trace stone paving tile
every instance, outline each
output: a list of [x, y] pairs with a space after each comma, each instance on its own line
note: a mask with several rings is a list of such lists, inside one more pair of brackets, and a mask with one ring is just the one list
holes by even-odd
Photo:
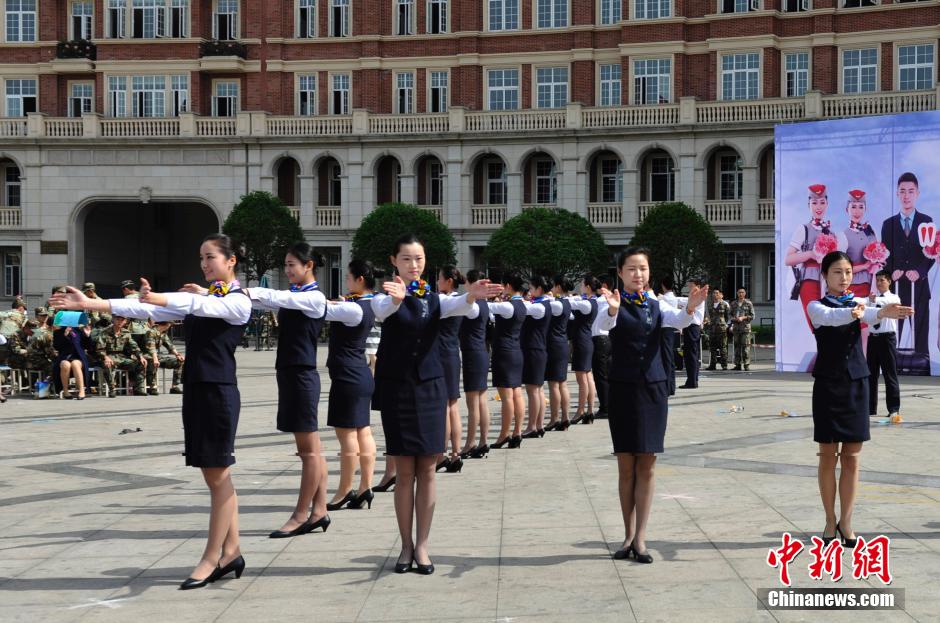
[[[0, 450], [0, 621], [262, 621], [304, 618], [316, 621], [582, 622], [629, 621], [940, 621], [940, 456], [935, 451], [940, 433], [939, 384], [936, 379], [902, 379], [903, 426], [874, 426], [864, 454], [854, 525], [861, 535], [886, 534], [892, 538], [893, 587], [906, 589], [906, 611], [857, 612], [769, 611], [759, 608], [756, 590], [777, 586], [776, 571], [765, 563], [768, 548], [779, 545], [783, 530], [805, 540], [822, 530], [823, 520], [817, 492], [811, 418], [778, 416], [783, 408], [808, 416], [811, 381], [806, 375], [775, 375], [763, 363], [750, 374], [705, 374], [698, 392], [683, 392], [671, 402], [666, 448], [657, 465], [657, 488], [647, 542], [655, 564], [610, 560], [624, 536], [606, 421], [525, 442], [520, 450], [493, 450], [487, 460], [467, 461], [461, 474], [440, 474], [431, 553], [438, 572], [429, 577], [391, 572], [400, 548], [391, 494], [377, 494], [372, 510], [333, 512], [330, 531], [282, 541], [266, 538], [292, 512], [299, 473], [290, 437], [274, 432], [273, 353], [239, 352], [243, 408], [234, 477], [240, 497], [242, 549], [249, 566], [244, 576], [185, 593], [176, 590], [202, 552], [209, 499], [197, 471], [181, 465], [179, 397], [92, 399], [79, 403], [14, 398], [0, 408], [0, 427], [5, 443]], [[338, 482], [338, 443], [328, 426], [322, 432], [332, 488]], [[832, 586], [807, 578], [805, 553], [791, 567], [795, 586]], [[847, 578], [838, 587], [881, 586], [877, 580], [858, 581]], [[375, 413], [375, 433], [381, 455], [385, 442]], [[494, 423], [498, 422], [499, 402], [489, 401]], [[739, 414], [720, 413], [733, 404], [745, 407]], [[330, 386], [323, 374], [323, 405]]]

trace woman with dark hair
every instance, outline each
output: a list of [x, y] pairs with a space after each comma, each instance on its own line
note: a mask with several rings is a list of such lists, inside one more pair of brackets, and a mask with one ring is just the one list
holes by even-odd
[[624, 288], [619, 294], [601, 290], [609, 306], [602, 318], [602, 326], [608, 329], [612, 345], [610, 377], [609, 427], [618, 464], [619, 494], [626, 536], [622, 547], [614, 555], [615, 559], [633, 558], [642, 563], [652, 563], [653, 559], [646, 549], [646, 530], [653, 498], [656, 454], [663, 452], [664, 438], [666, 429], [668, 392], [666, 371], [662, 360], [663, 332], [667, 326], [681, 329], [689, 324], [702, 313], [700, 306], [707, 297], [708, 286], [690, 289], [686, 310], [680, 310], [663, 301], [658, 301], [647, 292], [650, 271], [648, 250], [638, 247], [629, 247], [618, 258], [618, 272]]
[[[820, 300], [810, 302], [807, 309], [817, 344], [817, 357], [813, 372], [814, 379], [812, 405], [815, 442], [819, 444], [818, 478], [820, 494], [826, 518], [822, 539], [825, 545], [840, 535], [844, 546], [854, 548], [857, 540], [851, 524], [859, 473], [862, 444], [870, 439], [868, 407], [869, 395], [869, 371], [861, 343], [861, 321], [872, 325], [885, 318], [902, 319], [913, 315], [914, 309], [893, 302], [882, 307], [866, 307], [864, 298], [856, 298], [850, 288], [853, 282], [853, 263], [849, 255], [841, 251], [833, 251], [824, 256], [821, 263], [821, 274], [826, 284], [826, 294]], [[838, 482], [841, 516], [837, 520], [835, 512], [837, 485], [835, 472], [837, 463], [842, 464]]]
[[563, 275], [554, 276], [551, 293], [555, 300], [561, 307], [561, 313], [552, 315], [548, 336], [546, 379], [549, 383], [550, 405], [550, 423], [545, 427], [545, 431], [564, 431], [571, 425], [568, 416], [570, 397], [567, 382], [570, 346], [569, 348], [568, 329], [572, 306], [569, 294], [574, 285]]
[[241, 289], [235, 273], [238, 260], [234, 243], [224, 234], [213, 234], [206, 237], [200, 247], [200, 267], [210, 286], [206, 289], [192, 283], [183, 287], [185, 291], [161, 294], [152, 292], [146, 279], [141, 279], [140, 299], [91, 299], [75, 288], [53, 296], [50, 303], [54, 308], [103, 312], [138, 319], [150, 318], [157, 322], [168, 320], [183, 320], [187, 361], [184, 371], [183, 418], [186, 464], [200, 468], [210, 491], [211, 503], [208, 540], [201, 559], [189, 577], [179, 587], [184, 590], [203, 587], [231, 573], [240, 579], [246, 564], [240, 553], [238, 522], [238, 503], [230, 468], [234, 463], [234, 444], [240, 408], [240, 398], [237, 386], [235, 352], [251, 314], [251, 302]]
[[88, 360], [87, 353], [95, 350], [91, 338], [91, 325], [80, 327], [57, 327], [53, 333], [53, 347], [58, 355], [53, 364], [53, 371], [59, 371], [59, 375], [53, 375], [56, 394], [64, 392], [64, 398], [72, 398], [69, 389], [69, 377], [75, 377], [78, 400], [84, 400], [88, 374]]
[[548, 359], [547, 349], [549, 332], [553, 318], [563, 312], [563, 306], [550, 295], [549, 282], [544, 278], [537, 275], [530, 279], [531, 309], [542, 307], [540, 318], [531, 313], [525, 319], [520, 336], [520, 342], [523, 352], [523, 378], [528, 404], [529, 418], [523, 438], [533, 438], [545, 436], [544, 426], [545, 402], [543, 387], [545, 382]]
[[569, 332], [572, 342], [572, 369], [575, 373], [579, 389], [578, 404], [575, 418], [570, 423], [575, 424], [581, 423], [588, 424], [594, 422], [593, 409], [596, 392], [592, 370], [594, 344], [592, 338], [592, 329], [599, 314], [603, 313], [601, 306], [607, 303], [597, 296], [601, 284], [589, 273], [583, 279], [581, 285], [581, 298], [572, 301], [573, 318], [569, 325]]
[[[463, 465], [461, 454], [462, 425], [458, 402], [460, 395], [460, 377], [461, 367], [459, 345], [459, 333], [463, 316], [455, 316], [440, 320], [439, 345], [444, 378], [448, 399], [446, 413], [446, 438], [450, 440], [451, 450], [450, 457], [446, 456], [437, 464], [436, 469], [446, 468], [447, 472], [460, 472]], [[456, 267], [447, 265], [439, 271], [437, 285], [439, 294], [454, 297], [458, 296], [459, 286], [465, 283], [464, 277]]]
[[319, 335], [325, 321], [337, 320], [351, 326], [357, 326], [361, 320], [361, 310], [329, 307], [325, 296], [319, 289], [316, 272], [324, 259], [305, 242], [297, 242], [285, 254], [284, 271], [290, 285], [289, 291], [264, 288], [249, 288], [246, 292], [254, 304], [262, 309], [276, 311], [280, 334], [275, 365], [278, 388], [277, 429], [283, 432], [293, 433], [297, 450], [296, 455], [301, 459], [301, 483], [293, 514], [281, 528], [270, 533], [269, 538], [285, 538], [307, 534], [318, 528], [327, 531], [331, 521], [327, 513], [326, 495], [327, 485], [327, 468], [318, 431], [318, 408], [320, 393], [320, 379], [317, 367], [317, 348]]
[[402, 547], [395, 569], [395, 573], [406, 573], [416, 565], [419, 573], [429, 575], [435, 570], [428, 553], [428, 543], [436, 498], [435, 483], [435, 466], [445, 447], [445, 416], [447, 393], [441, 362], [439, 336], [441, 320], [453, 316], [473, 317], [480, 311], [475, 301], [496, 294], [500, 288], [483, 279], [469, 286], [465, 295], [454, 297], [434, 294], [421, 277], [425, 270], [426, 258], [424, 243], [411, 233], [396, 240], [390, 260], [396, 271], [394, 280], [383, 283], [384, 294], [377, 294], [372, 301], [374, 314], [384, 323], [377, 361], [373, 406], [380, 409], [388, 454], [396, 457], [397, 479], [395, 490], [395, 506]]
[[[333, 323], [330, 330], [327, 365], [331, 381], [327, 425], [333, 426], [340, 444], [340, 483], [332, 502], [326, 506], [328, 510], [337, 510], [345, 504], [352, 509], [360, 509], [365, 503], [370, 509], [373, 499], [372, 481], [376, 458], [376, 447], [370, 427], [370, 405], [375, 383], [365, 355], [366, 342], [374, 322], [372, 307], [377, 271], [369, 261], [354, 260], [348, 264], [346, 279], [347, 293], [344, 303], [329, 302], [327, 314], [348, 316], [352, 319], [359, 318], [358, 324], [351, 324], [330, 318]], [[360, 481], [358, 489], [352, 489], [352, 483], [357, 463], [360, 470]]]
[[[476, 301], [479, 312], [475, 318], [464, 318], [461, 324], [459, 334], [463, 372], [463, 378], [468, 414], [468, 432], [466, 442], [460, 458], [483, 458], [489, 453], [488, 435], [490, 419], [486, 395], [489, 360], [486, 343], [486, 332], [490, 317], [488, 302], [482, 298]], [[481, 271], [475, 269], [468, 271], [466, 277], [467, 283], [472, 284], [486, 277]], [[480, 443], [475, 445], [476, 428], [479, 427]]]

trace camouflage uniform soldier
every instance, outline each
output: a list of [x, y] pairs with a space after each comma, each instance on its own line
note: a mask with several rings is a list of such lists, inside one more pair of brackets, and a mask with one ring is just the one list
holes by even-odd
[[43, 379], [49, 378], [51, 375], [52, 364], [56, 357], [56, 352], [53, 346], [53, 337], [51, 327], [46, 324], [40, 326], [33, 332], [32, 339], [28, 342], [27, 353], [27, 369], [39, 371]]
[[262, 312], [260, 327], [260, 342], [263, 346], [265, 350], [271, 350], [273, 343], [273, 333], [277, 323], [276, 318], [273, 312], [269, 310]]
[[[128, 328], [130, 333], [140, 349], [143, 350], [145, 346], [146, 338], [149, 328], [147, 321], [138, 319], [128, 319]], [[125, 299], [139, 299], [140, 295], [133, 280], [124, 280], [121, 284], [122, 292]]]
[[[149, 331], [146, 342], [145, 355], [150, 363], [147, 368], [147, 376], [148, 394], [153, 395], [159, 395], [156, 379], [158, 368], [173, 369], [172, 385], [170, 390], [170, 394], [181, 394], [182, 390], [179, 386], [185, 357], [177, 351], [170, 338], [168, 331], [172, 323], [168, 322], [156, 323]], [[160, 347], [168, 352], [164, 355], [160, 355]]]
[[26, 310], [27, 307], [25, 301], [21, 298], [17, 297], [14, 301], [11, 310], [0, 313], [0, 333], [9, 339], [14, 333], [23, 327], [27, 319]]
[[37, 322], [33, 320], [28, 320], [20, 330], [13, 334], [9, 341], [10, 352], [8, 360], [8, 364], [11, 368], [24, 370], [28, 368], [28, 348], [31, 337], [39, 326]]
[[707, 321], [711, 356], [708, 370], [716, 370], [716, 364], [720, 363], [723, 370], [727, 370], [727, 332], [730, 315], [730, 306], [723, 298], [721, 290], [714, 290], [714, 303], [708, 308]]
[[749, 370], [750, 358], [751, 322], [754, 318], [755, 312], [752, 302], [746, 298], [746, 291], [742, 288], [737, 291], [737, 299], [730, 304], [730, 311], [733, 325], [732, 326], [735, 370], [741, 370], [743, 365], [744, 370]]
[[[87, 314], [89, 318], [89, 324], [92, 328], [91, 341], [95, 341], [103, 328], [109, 324], [111, 320], [111, 315], [105, 312], [93, 311], [88, 311]], [[82, 289], [85, 295], [90, 298], [99, 298], [96, 292], [96, 285], [92, 282], [87, 282], [83, 284]]]
[[128, 319], [115, 315], [112, 318], [112, 327], [100, 333], [96, 341], [96, 351], [102, 365], [102, 386], [98, 389], [103, 395], [106, 390], [110, 397], [115, 397], [113, 374], [115, 368], [127, 371], [134, 386], [134, 395], [146, 395], [144, 383], [144, 372], [146, 365], [146, 360], [137, 344], [125, 327]]

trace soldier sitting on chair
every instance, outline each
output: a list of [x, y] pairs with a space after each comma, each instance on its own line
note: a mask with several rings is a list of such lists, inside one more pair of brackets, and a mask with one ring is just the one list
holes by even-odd
[[146, 395], [146, 389], [144, 383], [144, 371], [147, 366], [147, 361], [131, 334], [126, 328], [127, 319], [121, 316], [113, 315], [112, 320], [112, 326], [98, 335], [96, 342], [96, 351], [102, 365], [102, 378], [99, 390], [103, 396], [106, 392], [111, 398], [116, 396], [113, 369], [126, 370], [134, 387], [134, 395]]
[[[172, 385], [170, 390], [170, 394], [182, 394], [182, 390], [179, 386], [185, 357], [175, 348], [167, 330], [172, 326], [172, 322], [160, 322], [155, 324], [150, 328], [146, 342], [145, 355], [150, 362], [147, 368], [147, 376], [148, 394], [153, 395], [160, 395], [157, 386], [157, 368], [173, 369]], [[167, 354], [160, 355], [160, 347], [166, 350]]]
[[28, 368], [28, 347], [30, 340], [34, 333], [39, 327], [39, 323], [34, 320], [28, 320], [21, 329], [11, 336], [9, 342], [10, 351], [8, 364], [11, 368], [25, 370]]
[[43, 380], [50, 378], [52, 370], [52, 364], [56, 357], [56, 352], [53, 346], [53, 340], [52, 329], [47, 319], [35, 329], [27, 347], [27, 369], [38, 371]]

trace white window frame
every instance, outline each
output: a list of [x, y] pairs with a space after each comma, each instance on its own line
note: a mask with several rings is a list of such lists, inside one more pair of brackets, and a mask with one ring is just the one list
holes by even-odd
[[[484, 0], [484, 30], [490, 32], [515, 31], [521, 29], [522, 13], [522, 0]], [[494, 4], [499, 6], [499, 14], [500, 20], [497, 28], [493, 28], [492, 20]], [[507, 5], [511, 3], [515, 3], [515, 10], [514, 14], [507, 9]]]
[[[40, 0], [0, 0], [0, 24], [4, 36], [2, 40], [7, 43], [21, 43], [36, 42], [38, 37]], [[23, 2], [31, 2], [27, 8], [23, 8]], [[16, 2], [15, 8], [11, 3], [8, 7], [8, 2]]]
[[[484, 205], [495, 206], [505, 206], [508, 202], [508, 185], [507, 170], [508, 166], [500, 159], [493, 159], [485, 163], [484, 176], [485, 174]], [[502, 202], [497, 203], [491, 202], [492, 191], [494, 186], [500, 187], [500, 193], [502, 197]], [[498, 164], [501, 168], [501, 175], [498, 177], [490, 177], [490, 167]]]
[[[95, 104], [94, 91], [95, 85], [94, 81], [88, 80], [83, 80], [79, 81], [67, 81], [68, 94], [67, 109], [67, 116], [73, 118], [80, 118], [83, 114], [94, 112], [95, 108]], [[76, 95], [77, 87], [87, 92]], [[76, 104], [80, 107], [78, 110], [79, 114], [76, 114]]]
[[[22, 172], [16, 164], [11, 161], [0, 166], [0, 197], [0, 206], [5, 207], [22, 207], [23, 200], [22, 191]], [[12, 170], [17, 172], [15, 181], [11, 181], [7, 180], [8, 172]], [[16, 188], [16, 202], [11, 201], [11, 188]]]
[[[783, 97], [803, 97], [807, 91], [812, 90], [812, 52], [810, 48], [805, 50], [790, 50], [783, 52], [781, 62], [781, 93]], [[798, 74], [805, 72], [806, 76], [805, 87], [802, 93], [795, 93], [791, 95], [789, 91], [789, 74], [794, 71], [797, 75], [795, 79], [798, 80]], [[805, 55], [807, 61], [805, 69], [801, 68], [797, 68], [792, 70], [787, 68], [787, 58], [793, 56], [799, 55]]]
[[622, 19], [622, 0], [598, 0], [597, 9], [597, 14], [596, 19], [598, 24], [603, 25], [617, 25]]
[[[94, 0], [72, 0], [69, 5], [69, 18], [70, 40], [89, 40], [94, 38]], [[77, 9], [81, 12], [76, 13]]]
[[[237, 0], [213, 0], [212, 13], [212, 34], [214, 39], [219, 40], [221, 20], [224, 19], [228, 22], [227, 28], [233, 32], [225, 33], [230, 35], [226, 40], [238, 40], [240, 37], [240, 17], [241, 9], [240, 2]], [[227, 11], [221, 14], [220, 9], [221, 2], [225, 2], [225, 8], [228, 9], [232, 1], [235, 3], [235, 12]], [[224, 18], [221, 16], [229, 16]]]
[[[717, 14], [727, 15], [744, 14], [751, 12], [762, 10], [762, 0], [717, 0]], [[734, 2], [733, 11], [724, 11], [724, 4], [727, 2]]]
[[[416, 34], [417, 13], [416, 8], [416, 0], [392, 0], [393, 6], [393, 30], [392, 34], [396, 36], [408, 36]], [[405, 26], [404, 32], [401, 26]]]
[[[672, 18], [673, 12], [672, 0], [636, 0], [630, 3], [631, 19], [636, 20], [651, 20]], [[651, 10], [655, 8], [655, 12]]]
[[316, 116], [319, 110], [318, 105], [318, 73], [305, 73], [303, 74], [296, 74], [296, 90], [297, 94], [296, 109], [297, 116]]
[[[623, 162], [619, 157], [607, 155], [597, 158], [596, 172], [597, 198], [598, 202], [607, 204], [618, 203], [622, 203], [623, 199]], [[613, 180], [613, 199], [606, 199], [606, 193], [605, 182], [609, 180]], [[604, 163], [612, 162], [616, 163], [616, 172], [612, 174], [604, 172]]]
[[[762, 98], [763, 55], [761, 50], [746, 50], [742, 51], [730, 52], [718, 55], [718, 90], [719, 100], [724, 101], [751, 101]], [[746, 75], [756, 72], [756, 86], [757, 88], [755, 97], [735, 98], [734, 95], [736, 90], [738, 75], [742, 73]], [[740, 69], [733, 67], [729, 70], [724, 70], [724, 59], [730, 57], [734, 58], [745, 57], [745, 61], [749, 63], [751, 55], [756, 55], [757, 59], [757, 68], [747, 67]], [[726, 73], [730, 73], [732, 77], [731, 90], [731, 97], [725, 97], [724, 88], [724, 79]]]
[[128, 83], [129, 76], [123, 75], [117, 76], [104, 76], [104, 82], [107, 86], [107, 109], [106, 113], [111, 117], [120, 118], [128, 117], [129, 108], [128, 103], [129, 96]]
[[[673, 97], [674, 56], [636, 57], [631, 59], [630, 68], [630, 104], [639, 106], [656, 105], [673, 102]], [[656, 82], [658, 99], [654, 102], [648, 102], [646, 97], [641, 99], [641, 95], [638, 82], [644, 81], [643, 91], [649, 93], [649, 87], [645, 86], [646, 82], [651, 82], [654, 78]], [[648, 73], [650, 63], [655, 63], [657, 73]], [[662, 96], [664, 89], [668, 97], [665, 102], [658, 101]], [[668, 64], [668, 73], [661, 73], [664, 62]], [[643, 64], [643, 73], [638, 72], [638, 64]], [[665, 89], [659, 87], [665, 78]]]
[[[869, 8], [880, 5], [880, 0], [858, 0], [858, 6], [848, 6], [850, 0], [841, 0], [838, 4], [838, 9], [850, 9], [865, 8]], [[871, 3], [866, 5], [866, 1]]]
[[[533, 108], [547, 110], [555, 110], [563, 108], [571, 101], [571, 71], [569, 65], [553, 65], [546, 66], [532, 66], [532, 96]], [[546, 83], [539, 82], [539, 72], [550, 70], [553, 72], [551, 81], [546, 84], [553, 85], [550, 90], [551, 94], [551, 105], [547, 106], [543, 106], [540, 100], [539, 86]], [[563, 102], [556, 101], [557, 90], [554, 88], [562, 83], [555, 81], [554, 70], [564, 70], [565, 84], [565, 93]]]
[[[657, 154], [651, 154], [647, 157], [646, 186], [647, 193], [643, 200], [652, 202], [671, 201], [675, 201], [675, 171], [676, 165], [672, 156], [667, 153], [659, 153]], [[667, 198], [662, 200], [653, 198], [653, 178], [660, 175], [665, 176], [667, 183]], [[665, 173], [655, 173], [653, 164], [655, 160], [667, 160], [671, 165]]]
[[394, 86], [393, 97], [394, 109], [396, 114], [414, 114], [416, 111], [416, 91], [415, 87], [416, 83], [416, 71], [400, 71], [394, 73]]
[[[557, 205], [558, 175], [558, 168], [554, 159], [549, 157], [537, 157], [531, 164], [532, 182], [531, 195], [532, 203], [538, 205]], [[539, 196], [542, 189], [546, 191], [548, 196], [546, 201]], [[546, 173], [540, 170], [540, 165], [548, 165], [549, 171]], [[547, 188], [543, 189], [539, 187], [547, 181]]]
[[[781, 0], [780, 12], [787, 13], [793, 13], [806, 12], [812, 10], [812, 0]], [[790, 10], [787, 9], [787, 2], [794, 2], [797, 8]]]
[[169, 79], [168, 84], [169, 94], [167, 110], [169, 116], [177, 116], [191, 110], [189, 99], [190, 89], [190, 75], [186, 74], [178, 74], [168, 76]]
[[22, 287], [22, 252], [14, 250], [6, 250], [2, 253], [3, 257], [4, 277], [4, 296], [9, 297], [20, 295]]
[[[219, 105], [223, 100], [230, 100], [234, 99], [234, 105], [229, 115], [225, 115], [225, 117], [235, 117], [240, 110], [241, 88], [241, 84], [239, 80], [225, 79], [212, 80], [212, 96], [211, 113], [213, 117], [219, 117]], [[233, 97], [229, 92], [224, 95], [220, 95], [220, 87], [229, 87], [234, 85], [235, 89], [235, 93]]]
[[[19, 76], [15, 77], [7, 77], [2, 83], [3, 88], [2, 95], [4, 108], [3, 109], [3, 115], [7, 117], [20, 117], [25, 118], [28, 112], [37, 112], [39, 109], [38, 105], [39, 99], [39, 80], [37, 76]], [[26, 100], [33, 99], [32, 111], [27, 111]], [[16, 114], [15, 115], [10, 103], [14, 101], [18, 101]], [[11, 87], [14, 83], [19, 91], [18, 93], [10, 93]], [[31, 90], [29, 87], [30, 82], [33, 83]], [[24, 92], [32, 90], [32, 93]]]
[[[167, 83], [166, 76], [158, 75], [137, 75], [131, 77], [131, 116], [137, 118], [155, 118], [166, 117]], [[146, 114], [149, 106], [149, 114]]]
[[108, 38], [127, 38], [129, 13], [128, 8], [129, 0], [105, 0], [105, 33]]
[[[352, 72], [340, 72], [332, 73], [328, 73], [329, 85], [329, 114], [334, 115], [347, 115], [351, 113], [352, 99]], [[335, 95], [337, 91], [345, 91], [343, 106], [346, 110], [337, 111], [335, 105]], [[346, 77], [346, 89], [336, 89], [336, 78]]]
[[[131, 0], [131, 39], [147, 39], [162, 38], [166, 36], [166, 0]], [[137, 35], [139, 25], [140, 36]], [[139, 24], [137, 19], [141, 20]]]
[[[570, 25], [570, 17], [571, 11], [570, 0], [532, 0], [533, 29], [538, 30], [548, 30], [552, 29], [565, 28]], [[544, 16], [547, 20], [542, 22]], [[540, 9], [546, 9], [543, 13]]]
[[[317, 38], [318, 16], [317, 6], [320, 0], [297, 0], [296, 6], [295, 17], [296, 30], [295, 37], [300, 38]], [[306, 29], [303, 28], [302, 19], [301, 18], [306, 12]]]
[[[486, 110], [518, 110], [522, 108], [521, 75], [522, 74], [521, 67], [515, 66], [511, 67], [490, 67], [484, 69], [484, 84], [483, 84], [486, 106]], [[493, 103], [491, 95], [490, 74], [494, 72], [515, 72], [515, 85], [505, 86], [506, 73], [502, 76], [504, 84], [499, 85], [494, 88], [500, 92], [510, 92], [515, 91], [515, 106], [510, 108], [509, 107], [493, 108]]]
[[[444, 34], [449, 32], [449, 23], [450, 19], [449, 0], [426, 0], [427, 25], [426, 30], [427, 34]], [[437, 5], [437, 20], [434, 19], [434, 12], [432, 9]]]
[[[166, 36], [169, 38], [188, 38], [190, 35], [190, 15], [191, 7], [190, 0], [171, 0], [166, 9], [166, 24]], [[174, 35], [174, 27], [178, 27], [179, 35]], [[179, 10], [178, 16], [174, 16], [174, 13]]]
[[[352, 32], [351, 23], [352, 4], [351, 0], [329, 0], [328, 37], [350, 37]], [[333, 21], [337, 13], [337, 9], [342, 17], [341, 32], [336, 35], [336, 23]]]
[[[597, 105], [603, 107], [612, 107], [621, 106], [623, 102], [623, 71], [622, 64], [618, 58], [615, 62], [598, 62], [596, 79], [598, 84], [596, 96]], [[613, 72], [605, 79], [605, 68], [610, 67], [617, 67], [616, 77], [613, 77]]]
[[[914, 41], [910, 42], [896, 42], [894, 47], [895, 79], [895, 90], [906, 92], [920, 90], [931, 90], [936, 86], [937, 66], [937, 43], [934, 41]], [[905, 69], [911, 69], [916, 70], [930, 68], [930, 85], [920, 88], [909, 88], [905, 89], [902, 83], [902, 71]], [[931, 46], [929, 65], [915, 58], [914, 64], [905, 66], [901, 66], [901, 49], [910, 47], [919, 48], [923, 46]], [[915, 55], [919, 52], [915, 49]]]
[[[742, 160], [740, 155], [731, 151], [716, 154], [718, 161], [715, 172], [716, 176], [716, 195], [719, 201], [738, 201], [742, 200], [743, 194], [743, 165], [740, 164]], [[733, 188], [733, 196], [729, 197], [725, 197], [723, 192], [722, 179], [726, 175], [734, 175], [731, 179]], [[734, 170], [722, 168], [722, 159], [735, 157], [737, 165], [740, 165]]]
[[[433, 69], [429, 69], [426, 76], [427, 88], [427, 97], [426, 104], [427, 112], [432, 113], [442, 113], [447, 112], [450, 107], [450, 71], [446, 69], [442, 70]], [[443, 95], [438, 95], [439, 110], [433, 110], [434, 93], [435, 89], [443, 91]], [[439, 84], [435, 84], [435, 76], [440, 76], [443, 75], [443, 85]]]
[[[425, 197], [426, 205], [437, 206], [443, 205], [444, 201], [444, 165], [438, 158], [429, 158], [426, 162], [426, 178]], [[438, 201], [434, 202], [434, 195], [436, 191], [438, 197]], [[434, 174], [435, 167], [438, 171], [437, 177]]]
[[[880, 91], [881, 71], [880, 73], [881, 53], [881, 48], [880, 44], [876, 44], [862, 47], [853, 47], [839, 48], [839, 90], [840, 94], [853, 94], [876, 93]], [[858, 82], [859, 90], [850, 92], [846, 90], [846, 73], [848, 68], [845, 64], [846, 58], [846, 54], [850, 52], [860, 52], [859, 57], [861, 61], [861, 50], [875, 50], [875, 60], [873, 65], [865, 65], [851, 66], [859, 68]], [[861, 89], [862, 83], [861, 68], [867, 68], [874, 67], [874, 89], [866, 91]]]

